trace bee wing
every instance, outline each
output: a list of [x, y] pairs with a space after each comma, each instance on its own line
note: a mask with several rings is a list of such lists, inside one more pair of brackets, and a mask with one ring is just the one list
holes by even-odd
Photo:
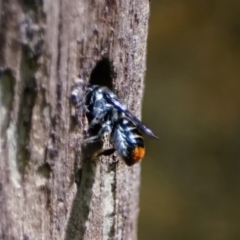
[[141, 131], [147, 135], [156, 139], [160, 139], [151, 131], [153, 130], [150, 129], [141, 122], [138, 118], [133, 115], [130, 111], [126, 110], [125, 113], [126, 117]]
[[115, 94], [110, 94], [106, 96], [106, 97], [109, 103], [113, 104], [117, 109], [124, 113], [129, 120], [141, 131], [147, 135], [156, 139], [160, 139], [147, 127], [136, 117], [128, 110], [126, 108], [119, 100]]
[[127, 109], [126, 108], [120, 101], [116, 95], [112, 93], [108, 93], [106, 96], [107, 101], [113, 105], [115, 106], [113, 107], [115, 107], [122, 112], [125, 112]]

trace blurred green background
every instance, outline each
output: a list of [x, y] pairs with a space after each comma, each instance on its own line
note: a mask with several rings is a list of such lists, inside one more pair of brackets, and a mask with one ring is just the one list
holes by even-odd
[[143, 120], [160, 137], [160, 141], [156, 141], [146, 138], [147, 153], [142, 165], [141, 196], [140, 201], [139, 240], [164, 240], [240, 240], [240, 234], [240, 99], [240, 0], [151, 0], [151, 13], [149, 25], [148, 56], [145, 95], [143, 103]]

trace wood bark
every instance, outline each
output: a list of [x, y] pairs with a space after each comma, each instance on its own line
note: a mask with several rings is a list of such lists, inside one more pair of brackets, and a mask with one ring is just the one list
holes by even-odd
[[131, 111], [139, 115], [144, 84], [147, 33], [148, 29], [149, 5], [148, 0], [137, 0], [133, 1], [123, 0], [115, 1], [103, 0], [95, 1], [90, 0], [34, 1], [0, 0], [0, 137], [0, 239], [87, 239], [137, 239], [137, 225], [139, 193], [140, 163], [128, 168], [123, 161], [113, 156], [86, 161], [82, 161], [81, 145], [87, 125], [87, 121], [83, 113], [76, 119], [70, 99], [74, 79], [78, 77], [88, 82], [91, 77], [95, 83], [111, 85], [113, 90], [121, 97]]

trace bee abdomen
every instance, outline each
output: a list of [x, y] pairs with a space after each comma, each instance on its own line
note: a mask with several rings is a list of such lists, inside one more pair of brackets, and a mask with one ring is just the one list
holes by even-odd
[[142, 160], [145, 154], [145, 149], [144, 147], [136, 146], [130, 151], [128, 151], [128, 154], [124, 156], [122, 156], [123, 159], [128, 166], [131, 166], [138, 162]]
[[141, 134], [138, 130], [131, 122], [126, 119], [122, 119], [115, 125], [111, 140], [121, 158], [123, 159], [128, 166], [130, 166], [138, 162], [143, 158], [145, 154], [145, 150], [143, 138]]

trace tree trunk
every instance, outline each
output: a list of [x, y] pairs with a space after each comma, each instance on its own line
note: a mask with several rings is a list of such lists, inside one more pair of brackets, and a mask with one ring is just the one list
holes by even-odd
[[0, 135], [0, 149], [1, 153], [0, 170], [0, 239], [87, 239], [137, 239], [137, 226], [139, 191], [140, 164], [128, 168], [121, 159], [114, 160], [114, 156], [82, 161], [81, 142], [88, 124], [85, 116], [80, 112], [76, 119], [70, 99], [72, 87], [77, 76], [88, 82], [91, 77], [95, 83], [109, 85], [123, 100], [131, 111], [139, 115], [143, 90], [143, 81], [145, 69], [146, 43], [148, 26], [149, 6], [148, 0], [90, 1], [79, 0], [45, 1], [32, 1], [0, 0]]

